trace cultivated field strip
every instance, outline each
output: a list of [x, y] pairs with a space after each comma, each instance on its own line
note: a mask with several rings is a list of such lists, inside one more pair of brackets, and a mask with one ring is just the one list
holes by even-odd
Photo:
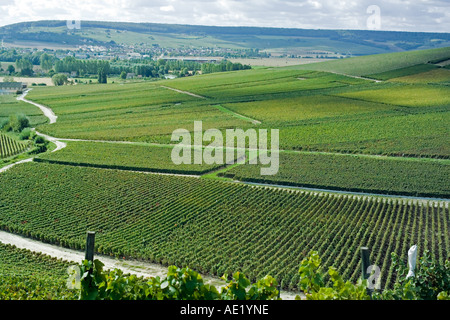
[[5, 158], [13, 156], [23, 152], [29, 147], [28, 144], [20, 142], [4, 134], [0, 133], [0, 158]]
[[439, 159], [425, 159], [394, 157], [373, 157], [350, 155], [298, 152], [280, 152], [279, 172], [272, 176], [261, 176], [260, 170], [262, 166], [246, 164], [234, 167], [220, 175], [236, 180], [254, 183], [287, 185], [310, 188], [343, 190], [351, 192], [362, 192], [384, 194], [444, 198], [448, 198], [450, 191], [448, 181], [450, 174], [450, 161]]
[[100, 253], [120, 257], [137, 258], [164, 265], [188, 265], [201, 273], [219, 276], [241, 270], [253, 279], [269, 274], [276, 277], [285, 289], [298, 289], [298, 268], [302, 259], [312, 250], [318, 250], [324, 262], [324, 270], [332, 265], [354, 282], [360, 275], [359, 247], [368, 246], [371, 251], [371, 262], [381, 267], [382, 287], [390, 286], [396, 280], [391, 265], [391, 251], [406, 259], [408, 249], [414, 244], [418, 244], [420, 256], [427, 248], [440, 263], [450, 257], [449, 236], [449, 210], [444, 204], [377, 198], [322, 194], [259, 187], [202, 179], [140, 174], [129, 172], [38, 163], [29, 163], [13, 168], [0, 176], [0, 184], [7, 187], [0, 189], [0, 226], [3, 230], [74, 249], [84, 249], [86, 230], [97, 231], [96, 250]]

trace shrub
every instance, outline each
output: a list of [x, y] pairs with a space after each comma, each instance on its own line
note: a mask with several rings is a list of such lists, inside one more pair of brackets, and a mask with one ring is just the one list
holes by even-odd
[[41, 136], [36, 136], [34, 140], [35, 144], [45, 144], [46, 142], [45, 138], [44, 138]]
[[21, 114], [17, 115], [11, 115], [5, 124], [5, 121], [2, 125], [3, 130], [8, 131], [20, 132], [24, 129], [30, 126], [29, 119], [24, 115]]
[[3, 129], [6, 131], [10, 131], [8, 130], [7, 129], [8, 124], [9, 126], [9, 121], [8, 119], [4, 119], [0, 121], [0, 130], [4, 130]]
[[42, 136], [38, 136], [33, 132], [34, 139], [33, 143], [34, 145], [34, 149], [28, 153], [31, 154], [37, 154], [45, 152], [48, 150], [48, 146], [49, 142], [44, 138]]
[[55, 86], [63, 86], [61, 85], [67, 84], [68, 80], [67, 76], [64, 74], [56, 74], [52, 76], [52, 82], [53, 82]]
[[[133, 275], [126, 275], [119, 269], [107, 272], [103, 271], [103, 265], [99, 260], [91, 261], [84, 260], [79, 268], [82, 275], [80, 286], [80, 300], [273, 300], [278, 299], [277, 281], [269, 275], [253, 284], [242, 274], [238, 272], [234, 274], [231, 281], [219, 292], [214, 286], [204, 284], [202, 277], [196, 272], [188, 268], [178, 268], [170, 265], [166, 278], [157, 277], [144, 280]], [[226, 275], [222, 278], [226, 280]]]
[[[308, 300], [370, 300], [370, 297], [367, 291], [367, 280], [359, 281], [356, 285], [351, 283], [348, 281], [345, 282], [334, 267], [330, 267], [328, 273], [333, 283], [333, 287], [326, 287], [324, 284], [325, 275], [319, 272], [321, 263], [321, 260], [317, 252], [313, 251], [307, 258], [302, 261], [299, 271], [300, 277], [300, 287], [305, 294]], [[295, 299], [301, 299], [298, 295]]]
[[[370, 295], [367, 289], [367, 280], [359, 280], [357, 284], [353, 284], [348, 281], [343, 280], [334, 267], [330, 267], [328, 273], [333, 283], [333, 287], [328, 287], [324, 285], [324, 281], [325, 275], [319, 272], [321, 263], [318, 253], [313, 251], [307, 258], [302, 261], [299, 271], [300, 277], [300, 287], [305, 294], [308, 300], [446, 300], [450, 298], [450, 260], [447, 260], [444, 265], [438, 265], [431, 257], [427, 250], [417, 263], [414, 276], [409, 278], [405, 278], [409, 270], [407, 266], [399, 260], [396, 254], [392, 252], [393, 265], [397, 273], [397, 281], [392, 290], [386, 289], [382, 292], [375, 291]], [[297, 295], [297, 299], [301, 298]]]
[[397, 280], [392, 290], [384, 290], [381, 296], [382, 299], [401, 300], [433, 300], [440, 299], [445, 300], [449, 298], [450, 290], [450, 258], [445, 261], [444, 265], [439, 265], [431, 256], [427, 249], [421, 258], [417, 262], [413, 277], [406, 278], [409, 268], [399, 258], [395, 253], [391, 254], [393, 262], [393, 266], [397, 274]]
[[19, 136], [21, 140], [27, 140], [31, 138], [32, 134], [32, 130], [30, 128], [26, 128], [24, 129], [23, 129]]

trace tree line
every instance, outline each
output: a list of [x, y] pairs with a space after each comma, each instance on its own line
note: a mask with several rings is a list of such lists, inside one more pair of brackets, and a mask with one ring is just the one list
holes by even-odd
[[94, 75], [99, 75], [99, 82], [105, 82], [105, 77], [109, 76], [118, 75], [122, 78], [127, 78], [128, 74], [145, 78], [162, 78], [169, 73], [174, 75], [180, 77], [201, 73], [205, 74], [210, 73], [241, 70], [250, 69], [250, 66], [239, 63], [235, 63], [225, 60], [220, 63], [201, 63], [193, 61], [173, 60], [160, 59], [156, 61], [149, 59], [144, 59], [124, 61], [116, 59], [110, 61], [90, 59], [78, 59], [72, 56], [67, 56], [63, 59], [59, 59], [53, 55], [44, 52], [21, 55], [14, 49], [0, 51], [0, 61], [15, 62], [15, 66], [10, 64], [5, 71], [12, 76], [16, 71], [19, 75], [26, 76], [31, 76], [34, 74], [33, 67], [38, 64], [42, 71], [51, 77], [59, 73], [69, 74], [73, 77], [82, 77]]

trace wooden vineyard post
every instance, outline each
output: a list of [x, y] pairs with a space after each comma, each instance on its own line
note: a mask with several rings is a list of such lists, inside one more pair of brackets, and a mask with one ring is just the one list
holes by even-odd
[[87, 238], [86, 243], [85, 260], [92, 261], [94, 260], [94, 254], [95, 236], [95, 232], [93, 232], [89, 231], [88, 233], [87, 231]]
[[[370, 253], [368, 248], [366, 247], [362, 247], [360, 248], [361, 252], [361, 262], [362, 276], [362, 280], [368, 280], [370, 276], [370, 275], [367, 271], [370, 265], [370, 258], [369, 260]], [[372, 292], [373, 291], [368, 288], [367, 289], [368, 294], [371, 294]]]
[[370, 266], [369, 254], [369, 249], [366, 247], [361, 247], [361, 256], [362, 262], [361, 260], [362, 272], [362, 278], [363, 280], [367, 280], [368, 279], [370, 275], [367, 272], [368, 267]]

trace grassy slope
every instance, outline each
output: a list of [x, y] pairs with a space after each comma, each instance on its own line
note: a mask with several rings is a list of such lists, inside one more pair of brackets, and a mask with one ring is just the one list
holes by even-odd
[[392, 70], [376, 74], [372, 74], [368, 76], [371, 78], [382, 80], [388, 80], [394, 78], [413, 75], [419, 74], [423, 72], [425, 72], [436, 69], [439, 67], [433, 64], [419, 64], [413, 66], [397, 69]]
[[450, 70], [443, 68], [439, 69], [435, 69], [428, 71], [420, 73], [392, 78], [391, 81], [405, 83], [421, 83], [425, 84], [430, 83], [443, 83], [450, 84]]
[[219, 110], [197, 98], [169, 90], [152, 83], [138, 83], [122, 85], [118, 84], [66, 87], [53, 90], [42, 88], [33, 90], [29, 98], [51, 107], [60, 116], [56, 124], [40, 128], [51, 135], [66, 138], [78, 138], [96, 140], [114, 140], [159, 142], [170, 143], [172, 132], [177, 129], [185, 128], [189, 130], [193, 129], [194, 121], [203, 121], [204, 128], [224, 128], [232, 126], [248, 126], [247, 122], [236, 118], [231, 115], [225, 115]]
[[[448, 87], [439, 83], [407, 83], [387, 82], [382, 84], [321, 72], [283, 68], [220, 73], [161, 82], [101, 86], [97, 85], [54, 88], [38, 88], [31, 93], [31, 98], [52, 107], [60, 117], [56, 125], [41, 127], [54, 136], [73, 138], [144, 141], [170, 143], [170, 136], [173, 130], [180, 128], [192, 130], [193, 120], [204, 120], [204, 129], [211, 128], [223, 129], [230, 127], [280, 129], [280, 148], [288, 150], [319, 151], [417, 157], [449, 158], [450, 153], [448, 139], [448, 123], [450, 116], [448, 109], [450, 92]], [[384, 188], [385, 192], [430, 193], [448, 192], [441, 188], [420, 186], [421, 177], [405, 176], [405, 187], [400, 183]], [[124, 165], [124, 161], [110, 157], [111, 153], [100, 148], [89, 153], [87, 161], [99, 165]], [[155, 166], [137, 151], [128, 162], [129, 166], [164, 170], [164, 166], [171, 167], [170, 157]], [[290, 183], [319, 185], [340, 188], [352, 188], [348, 184], [323, 181], [320, 172], [316, 172], [316, 177], [309, 182], [298, 178], [276, 178]], [[415, 78], [425, 70], [446, 70], [422, 65], [391, 71], [389, 77], [403, 75]], [[84, 151], [71, 152], [70, 148], [60, 154], [52, 155], [49, 159], [66, 161], [84, 158], [76, 154]], [[354, 179], [355, 188], [382, 190], [381, 182], [373, 182], [366, 186], [362, 175]], [[159, 84], [203, 95], [208, 99], [200, 99], [161, 88]], [[436, 58], [442, 50], [414, 53], [422, 59]], [[263, 122], [256, 126], [246, 119], [241, 119], [228, 111]], [[390, 162], [390, 170], [396, 170], [401, 166], [396, 162]], [[128, 156], [123, 151], [133, 147], [121, 147], [122, 160]], [[285, 162], [283, 170], [289, 171], [292, 164]], [[404, 59], [398, 59], [396, 68], [404, 64]], [[217, 105], [225, 107], [227, 112], [221, 109]]]
[[439, 59], [450, 58], [450, 47], [446, 47], [444, 48], [434, 49], [413, 51], [366, 56], [334, 61], [291, 67], [287, 67], [288, 69], [303, 70], [310, 70], [334, 72], [347, 74], [355, 76], [364, 76], [381, 73], [394, 70], [426, 63], [430, 61]]

